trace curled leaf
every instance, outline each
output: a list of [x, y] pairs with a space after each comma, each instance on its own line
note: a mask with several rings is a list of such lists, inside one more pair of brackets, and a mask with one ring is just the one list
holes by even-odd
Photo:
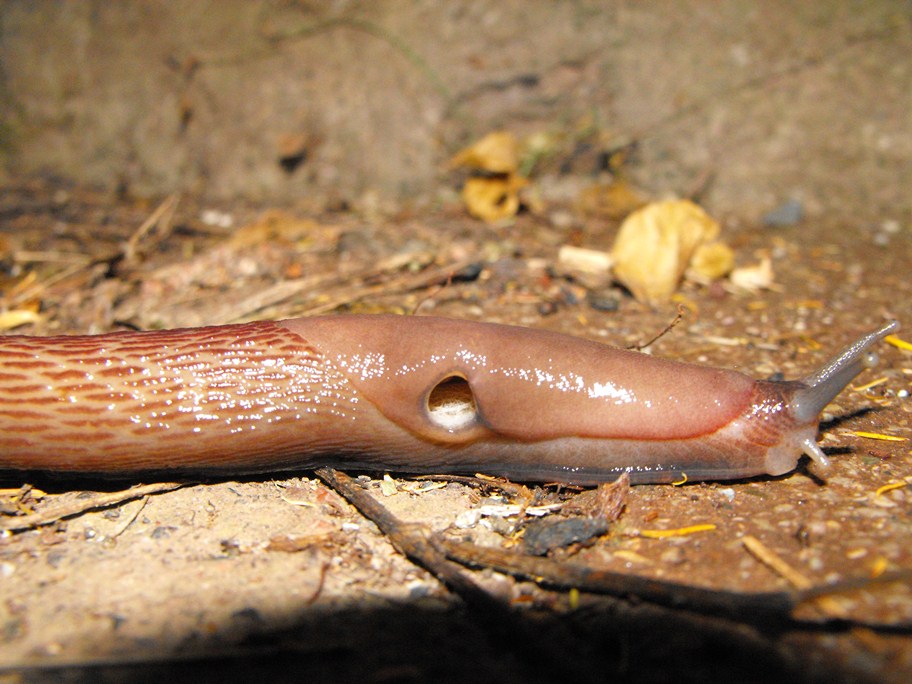
[[615, 277], [639, 300], [655, 304], [667, 301], [675, 291], [696, 250], [703, 244], [714, 241], [720, 233], [720, 225], [700, 207], [689, 200], [669, 200], [652, 203], [628, 216], [621, 226], [612, 250]]
[[466, 167], [473, 170], [474, 175], [467, 179], [463, 188], [462, 197], [470, 214], [487, 222], [496, 222], [516, 214], [520, 206], [519, 190], [529, 182], [518, 173], [519, 161], [519, 145], [514, 136], [507, 132], [500, 131], [491, 133], [458, 153], [450, 161], [450, 167]]
[[0, 313], [0, 330], [4, 331], [13, 329], [26, 324], [38, 322], [42, 320], [42, 316], [38, 312], [25, 308], [21, 308]]
[[462, 197], [470, 214], [487, 222], [495, 222], [515, 215], [519, 208], [520, 202], [518, 190], [527, 184], [526, 180], [517, 176], [472, 177], [467, 179], [462, 192]]
[[701, 283], [708, 284], [725, 276], [731, 272], [734, 266], [734, 252], [724, 243], [718, 241], [700, 245], [693, 254], [690, 265], [686, 273], [688, 279]]
[[450, 161], [450, 167], [464, 167], [496, 174], [514, 174], [519, 168], [519, 148], [516, 138], [509, 132], [499, 131], [493, 132], [457, 153]]

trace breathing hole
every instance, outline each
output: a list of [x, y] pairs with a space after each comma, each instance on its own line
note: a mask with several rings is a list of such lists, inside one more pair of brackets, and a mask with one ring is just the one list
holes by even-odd
[[477, 415], [477, 408], [474, 396], [468, 381], [460, 376], [449, 376], [437, 384], [428, 395], [428, 414], [432, 422], [440, 427], [449, 431], [457, 431], [474, 423]]

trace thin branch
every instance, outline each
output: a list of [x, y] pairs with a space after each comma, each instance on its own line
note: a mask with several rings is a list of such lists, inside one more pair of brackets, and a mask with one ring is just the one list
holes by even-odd
[[460, 566], [452, 562], [439, 550], [435, 535], [425, 524], [401, 522], [377, 500], [344, 473], [330, 468], [320, 468], [315, 473], [375, 524], [403, 554], [432, 573], [479, 615], [481, 625], [501, 646], [517, 655], [516, 660], [531, 670], [528, 674], [546, 672], [556, 680], [567, 680], [580, 684], [604, 681], [601, 676], [586, 669], [584, 664], [566, 658], [566, 653], [546, 639], [524, 617], [522, 613], [511, 610], [508, 605], [494, 597], [470, 578]]
[[10, 518], [0, 522], [0, 531], [24, 531], [53, 523], [63, 519], [73, 517], [89, 511], [112, 506], [131, 500], [149, 495], [171, 491], [185, 486], [190, 483], [163, 482], [144, 485], [138, 485], [125, 490], [107, 493], [97, 493], [86, 499], [69, 500], [58, 505], [51, 505], [47, 509], [28, 515]]
[[647, 348], [671, 331], [675, 327], [676, 327], [683, 318], [686, 310], [680, 302], [677, 306], [677, 313], [673, 320], [668, 324], [657, 334], [646, 343], [638, 344], [627, 347], [629, 349], [638, 351]]

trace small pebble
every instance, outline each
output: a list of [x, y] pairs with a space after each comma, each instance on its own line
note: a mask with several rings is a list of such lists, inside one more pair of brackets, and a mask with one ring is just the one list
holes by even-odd
[[558, 311], [558, 306], [556, 302], [550, 301], [544, 301], [539, 303], [537, 307], [538, 313], [542, 316], [547, 316], [552, 315]]
[[481, 518], [481, 511], [477, 509], [471, 509], [458, 514], [455, 520], [455, 526], [459, 529], [467, 529], [475, 527], [475, 526]]
[[800, 525], [795, 535], [799, 542], [804, 546], [810, 546], [821, 541], [825, 536], [827, 532], [827, 525], [825, 521], [812, 520]]
[[423, 598], [429, 595], [432, 587], [429, 583], [419, 580], [414, 580], [405, 585], [410, 599], [418, 599]]
[[230, 228], [235, 223], [232, 215], [221, 211], [210, 209], [205, 209], [201, 214], [200, 218], [203, 223], [210, 226], [214, 226], [222, 228]]
[[620, 299], [615, 293], [595, 292], [590, 292], [587, 296], [587, 301], [590, 307], [598, 311], [610, 312], [614, 312], [618, 310], [620, 306]]
[[803, 205], [799, 200], [793, 199], [789, 199], [763, 216], [761, 221], [764, 226], [771, 227], [786, 227], [794, 225], [801, 221], [803, 217]]
[[59, 568], [65, 558], [65, 553], [58, 551], [48, 553], [46, 557], [46, 561], [51, 567], [55, 568]]

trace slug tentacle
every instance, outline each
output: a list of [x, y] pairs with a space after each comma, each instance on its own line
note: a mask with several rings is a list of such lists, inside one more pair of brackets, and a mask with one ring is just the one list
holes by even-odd
[[817, 443], [813, 436], [807, 436], [800, 440], [800, 445], [803, 452], [813, 460], [817, 464], [818, 468], [824, 470], [829, 468], [831, 464], [828, 458]]
[[[803, 380], [804, 387], [796, 393], [790, 404], [791, 413], [799, 423], [815, 420], [822, 410], [862, 371], [875, 365], [878, 358], [872, 347], [888, 335], [899, 329], [899, 322], [894, 320], [886, 324], [879, 329], [862, 337], [834, 357], [814, 373]], [[807, 454], [817, 460], [823, 455]]]

